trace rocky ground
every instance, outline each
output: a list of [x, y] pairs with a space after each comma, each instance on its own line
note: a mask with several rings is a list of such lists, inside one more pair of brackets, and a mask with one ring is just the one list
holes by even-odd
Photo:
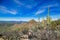
[[38, 30], [35, 32], [31, 32], [31, 30], [29, 34], [27, 33], [28, 34], [24, 34], [21, 32], [14, 31], [12, 32], [5, 32], [1, 34], [0, 33], [0, 37], [1, 35], [0, 40], [4, 40], [2, 39], [7, 40], [60, 40], [60, 32], [56, 31], [56, 32], [51, 30], [47, 31], [48, 30], [44, 30], [40, 31], [42, 30]]

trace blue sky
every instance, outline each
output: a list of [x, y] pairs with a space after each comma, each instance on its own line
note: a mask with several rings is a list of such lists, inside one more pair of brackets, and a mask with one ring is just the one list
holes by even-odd
[[60, 0], [0, 0], [0, 21], [28, 21], [32, 19], [38, 20], [38, 15], [41, 19], [42, 20], [43, 16], [45, 19], [48, 13], [48, 7], [50, 7], [50, 15], [53, 20], [60, 19]]

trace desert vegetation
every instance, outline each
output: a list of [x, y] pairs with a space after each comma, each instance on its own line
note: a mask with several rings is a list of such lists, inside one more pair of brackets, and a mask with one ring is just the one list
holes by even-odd
[[[40, 25], [37, 24], [39, 23], [34, 20], [29, 21], [29, 22], [17, 24], [8, 24], [10, 23], [6, 24], [8, 23], [4, 24], [0, 24], [0, 38], [4, 39], [5, 40], [21, 40], [21, 38], [23, 38], [27, 40], [27, 39], [30, 40], [60, 40], [60, 19], [58, 20], [52, 21], [51, 24], [44, 26], [44, 27]], [[25, 35], [27, 37], [22, 36]], [[41, 22], [40, 23], [41, 25]]]

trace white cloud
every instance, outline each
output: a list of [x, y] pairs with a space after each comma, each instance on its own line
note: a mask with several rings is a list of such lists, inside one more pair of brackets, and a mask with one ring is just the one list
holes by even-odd
[[36, 15], [40, 14], [44, 12], [46, 8], [50, 7], [54, 7], [59, 5], [56, 3], [57, 4], [49, 5], [42, 7], [43, 10], [41, 10], [39, 9], [36, 13]]
[[13, 0], [18, 4], [24, 6], [22, 5], [26, 5], [18, 0]]
[[58, 3], [54, 4], [52, 4], [42, 7], [44, 8], [53, 7], [58, 6]]
[[18, 13], [14, 10], [10, 10], [12, 11], [8, 10], [7, 11], [7, 12], [15, 15]]
[[[31, 18], [27, 17], [29, 18], [25, 17], [27, 18], [0, 18], [0, 21], [28, 21], [32, 20], [34, 18], [29, 17]], [[35, 17], [34, 19], [37, 20]]]
[[36, 15], [43, 13], [45, 10], [38, 10], [36, 13]]
[[15, 4], [16, 3], [21, 7], [22, 6], [30, 9], [37, 5], [37, 3], [32, 2], [34, 1], [24, 0], [32, 3], [29, 4], [25, 2], [26, 3], [24, 3], [18, 0], [14, 0]]
[[20, 2], [22, 1], [16, 0], [14, 0], [16, 4], [17, 3], [19, 6], [23, 6], [28, 8], [32, 8], [31, 5], [25, 5], [27, 4]]
[[0, 6], [0, 11], [4, 13], [8, 13], [16, 15], [17, 13], [17, 11], [9, 9], [6, 8], [8, 7]]
[[60, 19], [60, 15], [58, 14], [56, 15], [51, 15], [52, 20], [56, 20]]

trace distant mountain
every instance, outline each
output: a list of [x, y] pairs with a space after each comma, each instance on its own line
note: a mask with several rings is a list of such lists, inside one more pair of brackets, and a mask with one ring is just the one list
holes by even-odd
[[27, 23], [26, 21], [0, 21], [0, 27], [10, 27], [16, 24]]
[[24, 28], [28, 28], [29, 29], [30, 28], [37, 27], [37, 22], [33, 19], [31, 20], [30, 21], [19, 24], [15, 24], [12, 26], [8, 28], [11, 30], [17, 30], [18, 29], [23, 30]]
[[26, 21], [0, 21], [0, 24], [3, 24], [1, 23], [6, 24], [17, 24], [26, 23]]

